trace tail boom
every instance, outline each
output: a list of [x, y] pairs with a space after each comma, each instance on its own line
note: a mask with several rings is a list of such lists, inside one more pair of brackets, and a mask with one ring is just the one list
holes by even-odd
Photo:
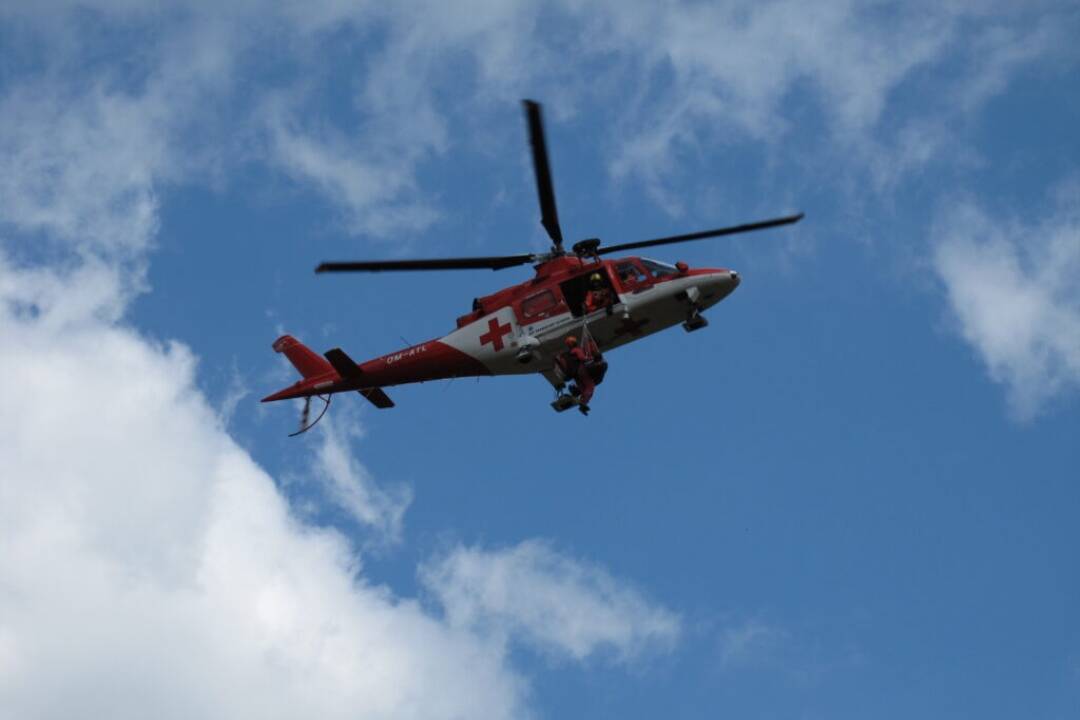
[[283, 353], [290, 362], [302, 375], [302, 379], [292, 385], [262, 399], [265, 402], [332, 394], [352, 390], [359, 390], [363, 385], [357, 373], [345, 376], [337, 371], [327, 358], [320, 356], [290, 335], [283, 335], [274, 342], [272, 348], [279, 353]]
[[337, 348], [327, 351], [325, 358], [318, 355], [291, 336], [285, 334], [272, 345], [276, 351], [284, 354], [304, 377], [293, 385], [263, 398], [262, 403], [350, 391], [358, 391], [378, 407], [392, 407], [393, 404], [379, 388], [390, 386], [461, 377], [491, 375], [492, 371], [478, 360], [440, 340], [429, 341], [358, 364]]
[[290, 386], [263, 398], [260, 402], [268, 402], [324, 395], [360, 389], [355, 383], [340, 380], [339, 378], [316, 378], [309, 380], [301, 380]]

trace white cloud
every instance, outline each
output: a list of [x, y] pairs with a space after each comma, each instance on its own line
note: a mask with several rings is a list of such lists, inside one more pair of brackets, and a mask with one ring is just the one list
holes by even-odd
[[[182, 344], [153, 342], [122, 323], [156, 236], [160, 195], [175, 182], [227, 180], [234, 164], [251, 159], [224, 139], [223, 127], [244, 138], [266, 133], [275, 156], [258, 158], [316, 183], [366, 231], [424, 224], [424, 209], [411, 203], [416, 162], [442, 147], [436, 119], [384, 131], [410, 101], [406, 87], [394, 112], [361, 115], [375, 136], [397, 139], [381, 151], [376, 141], [345, 141], [341, 129], [288, 123], [304, 94], [267, 91], [267, 98], [291, 98], [278, 114], [239, 116], [217, 125], [260, 33], [283, 32], [292, 42], [318, 44], [318, 32], [357, 20], [363, 9], [328, 2], [305, 12], [288, 5], [276, 16], [257, 3], [214, 16], [177, 6], [170, 32], [161, 34], [156, 14], [128, 3], [100, 3], [80, 17], [86, 24], [119, 22], [131, 35], [135, 64], [92, 62], [82, 76], [73, 72], [90, 57], [95, 33], [73, 33], [72, 19], [28, 12], [17, 20], [48, 40], [30, 74], [0, 88], [0, 211], [5, 249], [0, 258], [0, 391], [14, 411], [0, 416], [0, 663], [0, 707], [17, 718], [92, 717], [526, 717], [527, 684], [508, 663], [505, 638], [434, 617], [412, 600], [365, 580], [356, 551], [342, 535], [296, 518], [273, 481], [224, 431], [232, 398], [216, 413], [195, 384], [195, 359]], [[348, 430], [327, 424], [314, 469], [335, 501], [380, 541], [399, 538], [411, 491], [380, 486], [348, 451]], [[621, 612], [638, 610], [610, 577], [595, 588], [569, 584], [570, 600], [616, 626]], [[555, 598], [566, 579], [536, 577], [537, 591]], [[421, 148], [406, 157], [394, 154], [414, 139]]]
[[507, 667], [501, 646], [427, 616], [419, 607], [357, 577], [358, 561], [342, 535], [298, 523], [271, 480], [221, 429], [219, 418], [195, 387], [193, 357], [182, 345], [157, 345], [101, 317], [99, 310], [111, 278], [90, 270], [41, 284], [42, 270], [29, 279], [5, 261], [0, 267], [0, 381], [7, 404], [20, 410], [0, 416], [0, 628], [0, 705], [10, 717], [359, 717], [522, 717], [524, 682]]
[[[342, 536], [295, 519], [271, 479], [230, 439], [194, 382], [194, 359], [183, 345], [157, 343], [120, 324], [156, 233], [161, 196], [175, 182], [219, 179], [250, 156], [316, 188], [343, 209], [349, 228], [376, 233], [424, 227], [438, 210], [418, 200], [417, 168], [453, 142], [430, 86], [462, 66], [482, 80], [462, 113], [528, 85], [561, 98], [562, 108], [626, 75], [674, 72], [670, 95], [640, 101], [623, 131], [639, 139], [625, 171], [670, 161], [673, 147], [697, 142], [716, 118], [756, 138], [786, 129], [777, 104], [800, 83], [821, 83], [838, 127], [860, 130], [876, 124], [896, 84], [937, 57], [946, 32], [915, 16], [896, 39], [865, 36], [846, 2], [801, 15], [796, 4], [747, 5], [728, 12], [700, 6], [658, 17], [647, 7], [568, 5], [553, 12], [572, 29], [560, 44], [546, 46], [548, 23], [535, 4], [476, 3], [459, 13], [434, 4], [360, 6], [342, 2], [170, 7], [165, 16], [141, 3], [118, 0], [47, 7], [6, 5], [28, 37], [25, 76], [4, 75], [0, 103], [0, 223], [16, 252], [44, 237], [63, 250], [33, 268], [0, 258], [0, 389], [11, 411], [0, 419], [0, 707], [18, 717], [354, 717], [521, 717], [526, 685], [506, 662], [506, 644], [513, 636], [552, 654], [579, 660], [608, 652], [623, 660], [676, 642], [680, 619], [594, 566], [570, 559], [535, 541], [496, 551], [460, 547], [424, 567], [421, 577], [446, 610], [442, 620], [360, 576], [359, 560]], [[371, 41], [374, 29], [387, 34], [355, 69], [350, 120], [336, 125], [310, 117], [306, 78], [283, 90], [247, 82], [268, 49], [282, 52], [304, 79], [324, 62], [319, 45], [340, 30]], [[378, 486], [331, 432], [318, 450], [321, 469], [337, 501], [377, 535], [399, 536], [407, 498]], [[989, 333], [978, 306], [993, 301], [954, 270], [983, 241], [949, 235], [937, 257], [962, 319], [974, 314], [972, 342]], [[1063, 273], [1020, 267], [1033, 278], [1059, 283], [1045, 299], [1026, 282], [1019, 288], [1053, 310], [1028, 315], [1069, 328], [1076, 318]], [[1031, 357], [1051, 356], [1051, 387], [1072, 376], [1072, 348], [1039, 332]], [[1024, 265], [1025, 252], [1006, 242], [990, 270]], [[560, 68], [567, 58], [599, 69], [576, 79]], [[1065, 241], [1060, 259], [1075, 263], [1075, 246]], [[771, 18], [784, 30], [779, 39], [767, 35]], [[1019, 365], [1006, 354], [1004, 376]], [[814, 55], [833, 42], [835, 54]]]
[[[414, 143], [396, 142], [384, 135], [387, 146], [380, 152], [366, 149], [363, 144], [346, 140], [340, 133], [329, 129], [321, 132], [302, 128], [281, 118], [279, 112], [268, 112], [270, 147], [275, 163], [296, 180], [310, 182], [346, 212], [345, 225], [351, 232], [385, 236], [397, 230], [423, 230], [440, 216], [430, 204], [415, 197], [415, 166], [433, 142], [417, 137]], [[367, 129], [359, 128], [357, 133], [370, 134]]]
[[1080, 389], [1080, 249], [1080, 184], [1063, 186], [1055, 208], [1043, 220], [1030, 223], [991, 217], [974, 202], [962, 201], [946, 212], [934, 231], [934, 268], [945, 287], [949, 305], [961, 335], [976, 350], [994, 380], [1005, 385], [1012, 410], [1019, 419], [1030, 419], [1057, 394]]
[[[44, 269], [28, 276], [5, 260], [0, 265], [0, 387], [9, 405], [21, 411], [0, 416], [0, 454], [6, 461], [0, 480], [0, 704], [11, 717], [329, 717], [515, 718], [528, 716], [526, 683], [508, 664], [504, 633], [518, 634], [579, 660], [606, 646], [625, 656], [674, 640], [678, 622], [596, 568], [570, 561], [533, 542], [503, 553], [461, 551], [439, 566], [449, 614], [444, 621], [360, 575], [359, 559], [342, 535], [299, 522], [269, 476], [223, 432], [221, 419], [196, 388], [194, 358], [181, 344], [156, 344], [115, 323], [108, 308], [118, 287], [110, 272], [94, 267], [44, 283]], [[404, 506], [392, 503], [346, 452], [343, 437], [330, 433], [321, 448], [327, 472], [338, 473], [343, 502], [380, 532], [397, 530]], [[501, 572], [531, 593], [464, 605], [465, 598], [490, 598], [495, 578], [482, 570]]]
[[0, 97], [0, 114], [6, 119], [0, 126], [0, 220], [23, 232], [42, 232], [92, 250], [126, 254], [141, 252], [156, 229], [158, 200], [153, 185], [165, 170], [167, 149], [162, 130], [164, 108], [151, 98], [135, 98], [96, 87], [67, 91], [44, 82], [17, 86]]
[[722, 669], [733, 669], [764, 664], [776, 661], [784, 643], [788, 641], [789, 635], [785, 630], [765, 623], [759, 620], [749, 620], [741, 624], [725, 628], [721, 634], [719, 643], [720, 663]]
[[982, 33], [973, 37], [967, 50], [977, 68], [957, 91], [960, 108], [967, 112], [976, 111], [988, 99], [1000, 93], [1007, 85], [1014, 73], [1026, 63], [1041, 56], [1053, 55], [1063, 46], [1067, 47], [1069, 43], [1062, 43], [1068, 33], [1060, 19], [1049, 13], [1029, 28], [1022, 23], [1010, 23], [1004, 20], [998, 24], [992, 24]]
[[364, 466], [356, 460], [349, 448], [349, 439], [360, 435], [359, 425], [344, 418], [325, 417], [320, 423], [318, 432], [323, 436], [316, 452], [315, 475], [326, 488], [329, 498], [357, 522], [375, 532], [377, 543], [395, 543], [401, 540], [404, 514], [412, 500], [412, 490], [407, 486], [384, 487], [377, 484]]
[[[1041, 22], [999, 5], [931, 4], [894, 9], [843, 0], [808, 5], [791, 0], [718, 4], [593, 3], [471, 2], [467, 6], [436, 3], [236, 3], [212, 9], [201, 3], [174, 4], [166, 13], [124, 0], [59, 4], [46, 11], [18, 5], [0, 10], [21, 33], [11, 35], [19, 50], [44, 70], [0, 95], [5, 122], [0, 129], [0, 198], [15, 225], [71, 235], [78, 217], [80, 236], [130, 248], [151, 233], [162, 183], [194, 176], [227, 177], [227, 166], [253, 159], [321, 192], [340, 210], [345, 230], [379, 236], [424, 230], [440, 218], [440, 209], [417, 180], [424, 163], [449, 151], [464, 128], [482, 138], [488, 111], [526, 95], [550, 99], [556, 114], [566, 114], [586, 98], [609, 108], [611, 168], [614, 177], [638, 178], [669, 213], [684, 210], [679, 194], [666, 189], [678, 166], [711, 145], [750, 138], [772, 144], [806, 121], [822, 116], [831, 156], [844, 150], [847, 169], [866, 171], [880, 189], [958, 149], [951, 121], [1001, 90], [1020, 67], [1068, 43], [1050, 4]], [[926, 102], [895, 104], [896, 93], [919, 82], [932, 90]], [[114, 33], [122, 33], [131, 62], [101, 62], [116, 53]], [[352, 45], [368, 50], [328, 59], [327, 48]], [[252, 81], [270, 62], [274, 84]], [[438, 87], [454, 87], [452, 98], [435, 94]]]
[[597, 20], [602, 47], [639, 70], [630, 74], [633, 88], [609, 166], [615, 178], [637, 176], [659, 203], [675, 214], [683, 208], [668, 187], [678, 164], [694, 164], [702, 149], [732, 142], [758, 141], [771, 151], [817, 156], [833, 182], [846, 175], [868, 176], [878, 190], [889, 189], [899, 180], [939, 159], [967, 161], [970, 150], [957, 140], [956, 123], [1003, 89], [1024, 64], [1069, 46], [1068, 34], [1060, 31], [1063, 20], [1052, 12], [1022, 14], [1007, 7], [966, 3], [920, 3], [896, 6], [840, 0], [812, 4], [783, 1], [687, 4], [677, 12], [665, 5], [612, 3]]
[[[249, 16], [206, 19], [189, 17], [159, 48], [141, 48], [150, 64], [136, 77], [123, 77], [108, 65], [77, 81], [64, 77], [62, 57], [54, 74], [35, 75], [4, 88], [0, 100], [0, 215], [16, 248], [45, 237], [54, 250], [27, 254], [37, 265], [17, 265], [6, 255], [0, 263], [0, 374], [5, 401], [21, 410], [0, 419], [0, 453], [6, 460], [0, 491], [0, 706], [18, 717], [231, 717], [255, 715], [277, 717], [524, 717], [526, 684], [507, 664], [504, 641], [441, 621], [387, 588], [369, 585], [359, 574], [359, 558], [341, 535], [300, 523], [267, 475], [222, 431], [224, 422], [196, 388], [194, 358], [181, 344], [157, 344], [120, 325], [157, 230], [159, 193], [172, 182], [212, 176], [237, 159], [219, 158], [231, 150], [214, 132], [188, 137], [212, 118], [204, 111], [227, 98], [245, 47], [234, 30]], [[390, 113], [364, 116], [376, 137], [398, 139], [380, 151], [377, 141], [349, 142], [340, 130], [290, 124], [295, 105], [259, 117], [237, 118], [239, 134], [267, 131], [278, 165], [319, 187], [349, 212], [353, 228], [373, 232], [427, 224], [432, 211], [409, 201], [416, 161], [442, 147], [437, 119], [385, 132], [408, 95]], [[380, 487], [348, 450], [349, 432], [328, 423], [316, 453], [315, 472], [331, 498], [380, 541], [399, 540], [410, 490]], [[119, 12], [136, 25], [145, 18], [129, 8], [101, 5], [101, 12]], [[325, 8], [325, 23], [345, 18]]]
[[224, 426], [229, 427], [238, 407], [243, 400], [251, 395], [252, 391], [245, 376], [241, 372], [234, 357], [229, 370], [228, 385], [219, 404], [218, 412]]
[[[0, 392], [15, 411], [0, 415], [0, 611], [0, 707], [13, 718], [260, 717], [515, 718], [528, 716], [526, 681], [510, 667], [505, 644], [510, 633], [581, 659], [606, 646], [625, 657], [674, 639], [678, 621], [594, 567], [570, 561], [533, 542], [503, 553], [460, 551], [441, 565], [448, 616], [443, 620], [361, 576], [360, 559], [344, 536], [297, 519], [271, 478], [223, 431], [223, 420], [200, 393], [195, 381], [195, 359], [182, 344], [158, 344], [117, 323], [122, 284], [116, 270], [92, 259], [75, 271], [21, 270], [0, 254]], [[350, 455], [344, 431], [330, 429], [317, 452], [319, 466], [338, 502], [381, 537], [398, 534], [409, 494], [382, 489]], [[476, 573], [479, 566], [525, 584], [531, 596], [500, 597], [498, 604], [462, 604], [467, 597], [490, 598], [494, 576]]]
[[457, 546], [439, 561], [428, 564], [421, 570], [421, 579], [443, 606], [450, 626], [472, 629], [499, 639], [518, 635], [530, 644], [555, 655], [580, 660], [609, 651], [624, 662], [649, 649], [672, 647], [680, 633], [680, 620], [675, 614], [646, 600], [641, 594], [615, 580], [602, 568], [562, 556], [541, 541], [531, 540], [512, 547], [491, 551]]
[[[416, 164], [443, 146], [441, 122], [430, 109], [409, 105], [408, 83], [400, 84], [398, 103], [366, 104], [356, 112], [354, 127], [336, 127], [309, 119], [320, 115], [306, 90], [327, 73], [319, 46], [330, 32], [371, 32], [354, 24], [364, 21], [377, 27], [382, 18], [359, 5], [330, 2], [289, 5], [246, 3], [209, 11], [200, 3], [172, 7], [165, 13], [125, 2], [63, 3], [49, 13], [4, 9], [34, 43], [16, 38], [31, 70], [0, 89], [0, 193], [1, 221], [20, 231], [39, 231], [78, 242], [97, 251], [140, 252], [154, 234], [160, 191], [166, 183], [196, 180], [220, 184], [232, 168], [254, 159], [316, 188], [343, 211], [345, 229], [379, 235], [427, 227], [439, 215], [416, 195]], [[267, 63], [266, 47], [287, 51], [278, 60], [290, 62], [297, 78], [279, 86], [249, 82]], [[117, 34], [123, 34], [122, 51], [133, 61], [100, 62], [116, 53]]]
[[847, 678], [867, 664], [867, 657], [857, 645], [841, 641], [833, 634], [826, 638], [800, 632], [793, 632], [787, 628], [756, 618], [751, 618], [732, 623], [721, 631], [718, 641], [718, 663], [720, 672], [736, 674], [754, 673], [774, 676], [802, 688], [811, 688], [819, 685], [827, 678], [842, 672]]

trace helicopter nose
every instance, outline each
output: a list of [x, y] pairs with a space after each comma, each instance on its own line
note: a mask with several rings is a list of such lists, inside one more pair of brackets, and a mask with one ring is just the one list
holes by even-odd
[[716, 302], [728, 296], [739, 286], [741, 279], [738, 273], [733, 270], [721, 269], [714, 272], [710, 279], [711, 279], [710, 285]]
[[740, 284], [741, 280], [738, 272], [724, 268], [710, 268], [698, 272], [696, 279], [697, 284], [703, 294], [704, 301], [709, 305], [715, 304], [730, 295]]
[[741, 279], [738, 272], [731, 270], [722, 270], [716, 273], [715, 280], [719, 290], [726, 296], [735, 290], [739, 286]]

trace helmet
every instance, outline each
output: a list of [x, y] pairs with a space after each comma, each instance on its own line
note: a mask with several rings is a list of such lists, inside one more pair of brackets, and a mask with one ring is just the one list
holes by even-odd
[[573, 347], [577, 345], [577, 339], [574, 335], [570, 335], [565, 338], [565, 344], [569, 347]]
[[599, 272], [594, 272], [589, 279], [590, 284], [594, 287], [602, 286], [603, 282], [602, 277]]

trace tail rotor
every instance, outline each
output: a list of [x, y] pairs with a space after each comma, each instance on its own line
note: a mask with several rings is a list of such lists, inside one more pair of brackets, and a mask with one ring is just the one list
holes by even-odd
[[289, 434], [289, 437], [295, 437], [305, 433], [316, 425], [326, 413], [331, 403], [332, 395], [319, 395], [314, 396], [325, 403], [319, 414], [314, 421], [309, 422], [312, 396], [305, 397], [304, 405], [301, 414], [299, 428], [296, 432]]

